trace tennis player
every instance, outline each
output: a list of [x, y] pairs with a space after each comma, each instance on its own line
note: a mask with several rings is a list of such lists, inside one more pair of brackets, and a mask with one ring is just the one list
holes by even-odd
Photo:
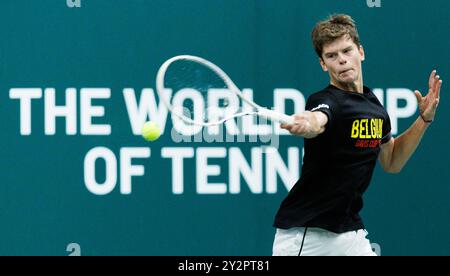
[[419, 105], [420, 115], [410, 128], [396, 138], [392, 138], [389, 115], [369, 88], [363, 85], [362, 62], [365, 56], [354, 21], [350, 16], [339, 14], [318, 23], [312, 31], [313, 44], [323, 70], [329, 74], [330, 84], [323, 90], [313, 94], [308, 98], [305, 111], [294, 115], [295, 125], [281, 125], [293, 134], [305, 137], [305, 154], [300, 178], [283, 201], [275, 217], [274, 226], [277, 228], [273, 245], [273, 255], [376, 255], [372, 250], [363, 221], [359, 214], [363, 206], [362, 196], [370, 183], [377, 158], [386, 172], [393, 173], [400, 172], [417, 147], [424, 133], [434, 119], [439, 100], [440, 90], [442, 82], [434, 70], [429, 77], [429, 92], [424, 98], [419, 91], [415, 92]]

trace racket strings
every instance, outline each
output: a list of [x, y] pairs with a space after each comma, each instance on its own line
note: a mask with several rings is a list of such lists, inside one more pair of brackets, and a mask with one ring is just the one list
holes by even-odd
[[212, 125], [219, 124], [231, 119], [242, 116], [252, 115], [256, 114], [252, 107], [246, 106], [235, 93], [233, 93], [222, 78], [215, 72], [208, 67], [200, 63], [187, 60], [179, 60], [172, 63], [167, 69], [164, 79], [164, 87], [172, 90], [171, 97], [165, 100], [172, 105], [172, 111], [176, 116], [185, 121], [195, 124]]

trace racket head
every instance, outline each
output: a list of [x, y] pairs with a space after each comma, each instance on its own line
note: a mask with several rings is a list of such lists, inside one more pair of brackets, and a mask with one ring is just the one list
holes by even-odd
[[[246, 115], [251, 115], [258, 113], [252, 110], [262, 108], [250, 100], [246, 99], [240, 89], [236, 86], [228, 75], [219, 67], [213, 63], [203, 58], [190, 55], [180, 55], [171, 58], [164, 62], [158, 71], [156, 79], [156, 89], [160, 98], [174, 117], [188, 124], [203, 126], [210, 126], [220, 124], [230, 119]], [[240, 103], [241, 100], [247, 103], [251, 108], [244, 111]]]

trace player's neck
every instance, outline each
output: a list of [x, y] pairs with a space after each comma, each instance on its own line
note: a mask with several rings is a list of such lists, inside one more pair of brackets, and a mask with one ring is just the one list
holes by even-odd
[[363, 93], [363, 84], [362, 79], [360, 79], [356, 81], [351, 83], [346, 83], [338, 82], [334, 80], [331, 80], [331, 84], [342, 90], [352, 92]]

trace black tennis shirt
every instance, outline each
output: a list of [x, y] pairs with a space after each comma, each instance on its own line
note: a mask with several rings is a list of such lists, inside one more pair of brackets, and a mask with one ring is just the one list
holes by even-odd
[[369, 88], [365, 87], [362, 93], [344, 91], [330, 84], [323, 90], [311, 95], [308, 99], [305, 109], [311, 111], [320, 111], [329, 116], [325, 131], [317, 137], [310, 139], [305, 138], [304, 147], [305, 153], [300, 178], [289, 192], [279, 208], [275, 218], [274, 227], [285, 229], [293, 227], [319, 227], [336, 233], [340, 233], [365, 228], [359, 213], [363, 206], [362, 196], [370, 182], [380, 149], [380, 145], [389, 141], [391, 137], [391, 129], [389, 115]]

